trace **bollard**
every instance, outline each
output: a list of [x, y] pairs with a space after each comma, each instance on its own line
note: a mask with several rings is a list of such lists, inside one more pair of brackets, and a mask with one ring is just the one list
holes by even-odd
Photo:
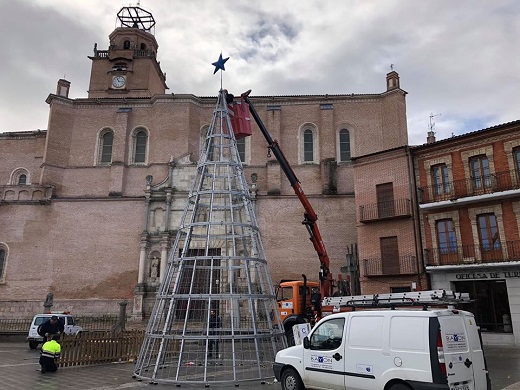
[[119, 314], [119, 318], [118, 320], [120, 331], [124, 331], [125, 330], [126, 318], [126, 312], [127, 302], [125, 301], [119, 303], [120, 307]]

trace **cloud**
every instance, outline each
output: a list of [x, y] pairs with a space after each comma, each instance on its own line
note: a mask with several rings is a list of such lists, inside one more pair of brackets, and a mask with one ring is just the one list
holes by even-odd
[[[229, 58], [223, 78], [227, 89], [237, 94], [252, 88], [254, 95], [338, 94], [351, 93], [380, 93], [386, 90], [385, 78], [391, 64], [401, 77], [401, 87], [407, 91], [408, 132], [411, 145], [426, 142], [430, 114], [442, 114], [434, 118], [437, 140], [518, 119], [520, 103], [520, 56], [514, 55], [520, 45], [520, 4], [515, 0], [498, 0], [486, 2], [438, 0], [434, 2], [403, 0], [398, 2], [370, 0], [323, 1], [319, 0], [296, 0], [264, 2], [241, 2], [202, 0], [183, 2], [181, 8], [175, 0], [152, 1], [142, 0], [141, 6], [153, 13], [157, 23], [155, 33], [159, 46], [158, 56], [171, 92], [208, 96], [217, 94], [221, 78], [214, 77], [212, 64], [221, 52]], [[108, 36], [114, 28], [119, 5], [100, 0], [20, 0], [13, 2], [0, 0], [0, 22], [9, 35], [6, 50], [9, 54], [0, 77], [4, 89], [0, 95], [0, 131], [46, 128], [48, 109], [44, 101], [48, 94], [55, 91], [57, 80], [65, 76], [71, 83], [71, 97], [85, 97], [90, 75], [90, 61], [86, 57], [91, 54], [95, 42], [101, 50], [108, 46]]]

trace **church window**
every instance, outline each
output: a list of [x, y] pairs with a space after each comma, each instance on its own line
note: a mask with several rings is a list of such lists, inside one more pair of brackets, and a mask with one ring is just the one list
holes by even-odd
[[99, 158], [99, 162], [102, 164], [110, 164], [112, 161], [112, 151], [114, 135], [112, 131], [109, 129], [103, 132], [100, 137]]
[[311, 162], [314, 160], [314, 156], [313, 152], [314, 150], [313, 135], [312, 130], [308, 129], [304, 131], [304, 162]]
[[11, 174], [10, 179], [8, 184], [13, 185], [28, 185], [30, 184], [29, 175], [29, 171], [24, 168], [16, 168]]
[[4, 245], [0, 243], [0, 282], [6, 281], [5, 280], [5, 271], [7, 259], [7, 249]]
[[140, 50], [146, 50], [146, 44], [145, 43], [141, 43], [140, 48]]
[[342, 162], [350, 161], [351, 155], [350, 134], [348, 130], [346, 129], [342, 129], [339, 133], [339, 141], [340, 157], [339, 161]]
[[125, 40], [123, 45], [123, 49], [128, 50], [126, 49], [130, 49], [130, 41], [126, 40]]
[[146, 163], [147, 148], [148, 142], [148, 136], [145, 130], [141, 128], [137, 130], [134, 134], [133, 139], [133, 163], [142, 164]]
[[317, 148], [318, 143], [317, 131], [316, 127], [312, 124], [307, 124], [300, 127], [299, 150], [299, 163], [315, 163], [318, 161]]
[[237, 140], [237, 147], [239, 156], [242, 163], [246, 162], [245, 161], [246, 145], [246, 139], [245, 137]]
[[116, 63], [112, 68], [113, 71], [127, 71], [127, 65], [124, 63]]

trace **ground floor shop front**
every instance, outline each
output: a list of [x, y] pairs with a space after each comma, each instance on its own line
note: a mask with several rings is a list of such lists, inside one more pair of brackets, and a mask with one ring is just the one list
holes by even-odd
[[520, 346], [520, 263], [515, 263], [487, 265], [469, 265], [463, 268], [459, 267], [432, 267], [428, 269], [432, 289], [442, 289], [469, 293], [472, 302], [461, 308], [474, 313], [477, 321], [481, 328], [484, 343], [491, 344], [513, 345]]

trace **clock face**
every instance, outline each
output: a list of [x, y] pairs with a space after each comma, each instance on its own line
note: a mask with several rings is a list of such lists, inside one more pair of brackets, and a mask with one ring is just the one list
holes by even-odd
[[124, 76], [115, 76], [112, 81], [112, 86], [116, 88], [121, 88], [126, 84], [126, 80]]

